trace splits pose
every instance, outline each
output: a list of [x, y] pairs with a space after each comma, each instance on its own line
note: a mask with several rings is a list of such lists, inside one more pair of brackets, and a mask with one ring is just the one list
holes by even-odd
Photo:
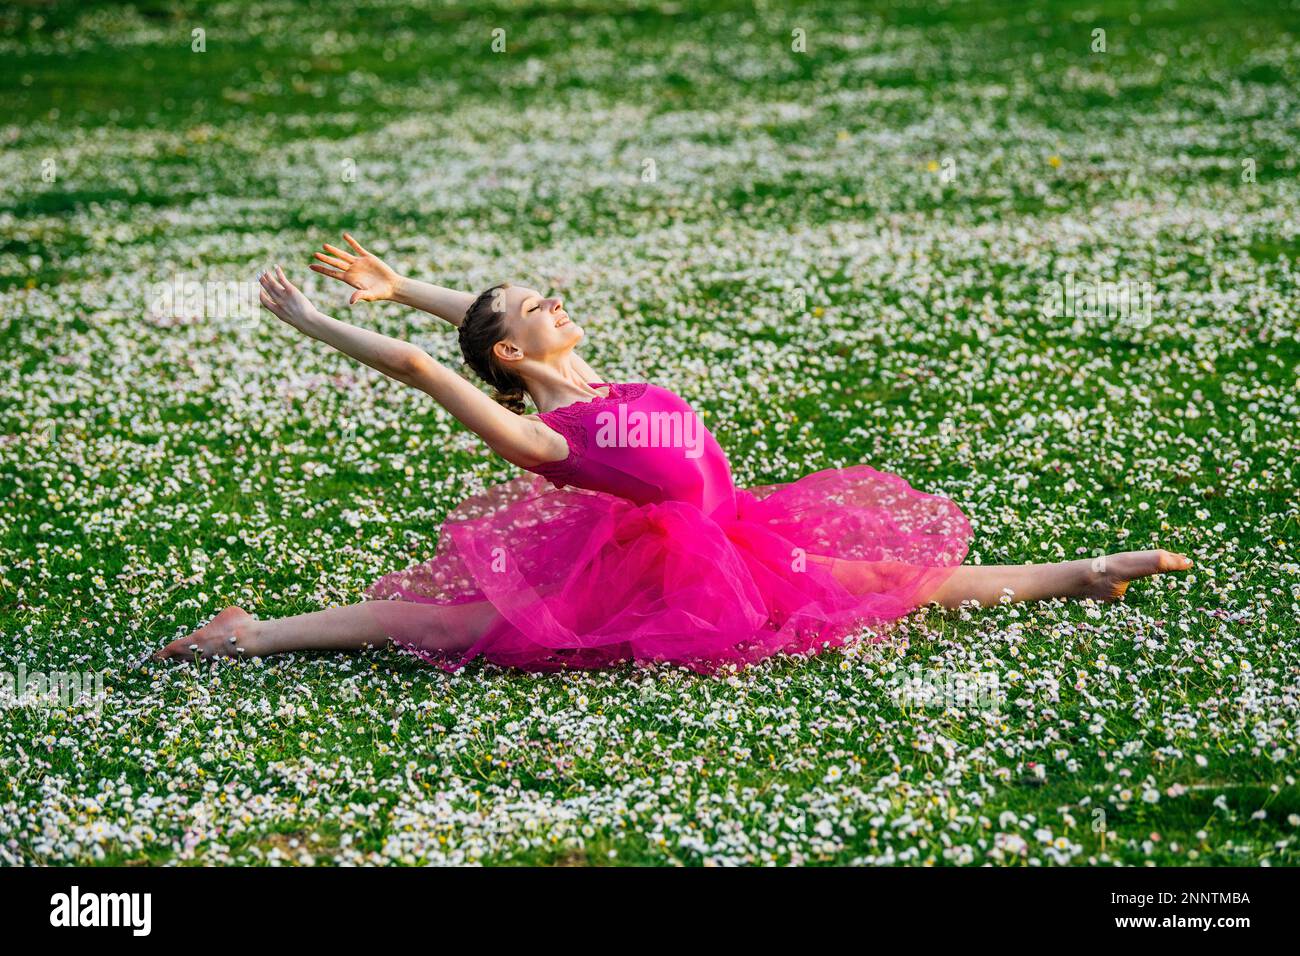
[[[1164, 550], [1138, 551], [1050, 564], [995, 566], [963, 565], [972, 534], [966, 517], [953, 501], [913, 490], [904, 479], [862, 465], [817, 471], [789, 484], [737, 488], [724, 452], [687, 402], [666, 387], [646, 382], [604, 382], [574, 350], [585, 335], [558, 298], [504, 283], [476, 296], [401, 277], [347, 234], [350, 252], [327, 244], [312, 269], [355, 287], [351, 302], [391, 299], [439, 316], [457, 328], [464, 361], [493, 389], [493, 398], [413, 345], [324, 316], [277, 268], [261, 277], [261, 304], [285, 323], [432, 397], [499, 455], [528, 473], [462, 502], [445, 520], [433, 560], [379, 578], [361, 604], [264, 621], [237, 607], [226, 608], [205, 626], [157, 651], [156, 659], [263, 655], [302, 650], [359, 650], [394, 642], [430, 662], [452, 670], [476, 657], [532, 671], [606, 667], [629, 661], [675, 663], [703, 672], [789, 653], [817, 653], [867, 629], [879, 629], [927, 602], [951, 607], [1053, 598], [1119, 599], [1132, 579], [1190, 568], [1190, 559]], [[538, 411], [526, 415], [525, 393]]]

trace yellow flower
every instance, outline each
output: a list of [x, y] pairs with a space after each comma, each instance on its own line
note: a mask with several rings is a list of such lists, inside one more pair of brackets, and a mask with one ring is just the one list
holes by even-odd
[[1061, 165], [1061, 159], [1059, 155], [1052, 155], [1047, 160], [1049, 165], [1053, 168], [1059, 168]]
[[935, 160], [931, 160], [927, 165], [927, 170], [930, 172], [934, 172], [938, 171], [939, 167], [939, 163]]

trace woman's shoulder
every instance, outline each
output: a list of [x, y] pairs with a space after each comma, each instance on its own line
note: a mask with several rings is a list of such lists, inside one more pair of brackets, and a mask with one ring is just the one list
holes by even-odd
[[604, 407], [609, 404], [634, 400], [642, 396], [650, 386], [646, 383], [587, 383], [594, 388], [606, 388], [606, 395], [598, 395], [588, 400], [580, 399], [547, 411], [539, 411], [534, 415], [522, 416], [548, 422], [558, 418], [583, 416], [590, 411]]
[[540, 415], [519, 415], [537, 437], [537, 452], [539, 460], [536, 466], [520, 465], [531, 470], [535, 468], [563, 463], [572, 457], [574, 443], [566, 429], [546, 420]]
[[554, 459], [527, 468], [551, 478], [573, 471], [587, 450], [589, 417], [593, 412], [639, 398], [648, 388], [647, 383], [588, 383], [594, 386], [608, 386], [606, 395], [588, 401], [580, 400], [554, 409], [520, 416], [563, 440], [564, 448], [556, 446]]

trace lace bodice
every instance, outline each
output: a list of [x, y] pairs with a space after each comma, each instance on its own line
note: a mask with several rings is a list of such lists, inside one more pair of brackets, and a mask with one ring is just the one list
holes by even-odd
[[592, 383], [594, 387], [609, 386], [608, 395], [588, 401], [579, 401], [539, 415], [539, 419], [566, 439], [570, 453], [566, 459], [529, 468], [559, 487], [572, 486], [612, 494], [640, 504], [673, 500], [692, 503], [707, 513], [735, 511], [735, 492], [726, 456], [697, 413], [681, 397], [664, 388], [645, 383]]

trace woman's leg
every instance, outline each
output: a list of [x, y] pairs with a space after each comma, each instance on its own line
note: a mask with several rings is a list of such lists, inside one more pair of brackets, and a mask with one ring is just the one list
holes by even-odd
[[258, 620], [239, 607], [228, 607], [210, 623], [164, 647], [152, 656], [157, 659], [233, 656], [251, 657], [304, 650], [353, 651], [382, 647], [392, 638], [433, 652], [466, 650], [500, 618], [489, 602], [449, 605], [380, 600], [271, 620]]
[[989, 566], [963, 565], [957, 569], [930, 599], [950, 608], [960, 607], [964, 601], [976, 601], [982, 606], [996, 605], [1004, 599], [1017, 602], [1057, 598], [1092, 599], [1111, 602], [1122, 598], [1130, 582], [1136, 579], [1163, 573], [1188, 570], [1193, 563], [1187, 557], [1163, 550], [1150, 550], [1118, 553], [1101, 557], [1047, 564]]

